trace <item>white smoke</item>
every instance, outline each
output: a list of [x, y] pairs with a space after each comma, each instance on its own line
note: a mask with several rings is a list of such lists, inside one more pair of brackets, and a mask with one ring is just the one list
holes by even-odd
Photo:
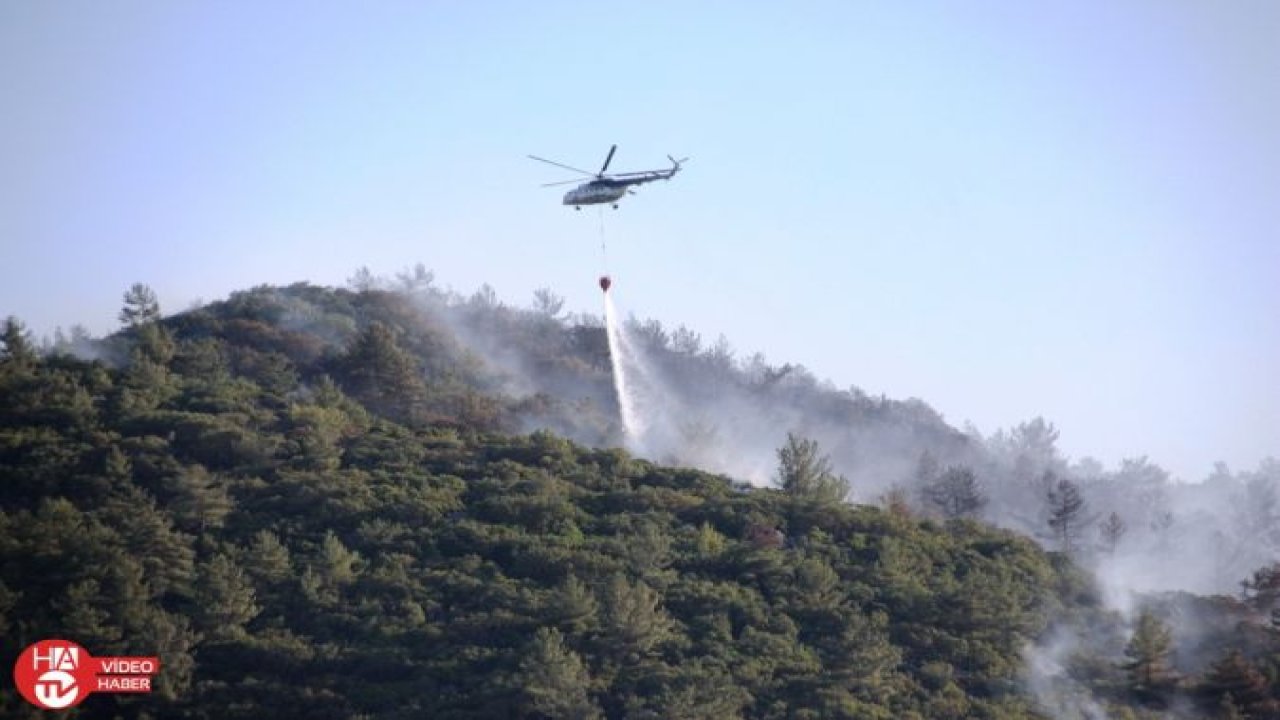
[[1023, 653], [1024, 660], [1023, 679], [1025, 686], [1041, 710], [1056, 720], [1108, 720], [1109, 716], [1104, 707], [1094, 699], [1090, 690], [1071, 678], [1065, 666], [1069, 659], [1078, 649], [1078, 639], [1059, 629], [1052, 633], [1037, 644], [1025, 647]]

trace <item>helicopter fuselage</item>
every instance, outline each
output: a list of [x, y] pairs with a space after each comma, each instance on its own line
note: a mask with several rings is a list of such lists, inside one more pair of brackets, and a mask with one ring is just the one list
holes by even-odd
[[576, 206], [616, 202], [625, 195], [627, 184], [608, 180], [595, 180], [581, 185], [567, 192], [563, 199], [563, 204]]

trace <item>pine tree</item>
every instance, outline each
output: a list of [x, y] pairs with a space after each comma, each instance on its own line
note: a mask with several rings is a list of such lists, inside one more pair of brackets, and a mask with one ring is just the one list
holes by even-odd
[[326, 471], [337, 469], [341, 462], [341, 449], [339, 445], [345, 425], [350, 423], [346, 415], [340, 408], [306, 404], [299, 404], [289, 407], [288, 418], [291, 425], [288, 435], [291, 445], [290, 464], [299, 469]]
[[840, 577], [822, 557], [809, 557], [802, 560], [794, 567], [795, 589], [797, 593], [797, 603], [801, 608], [829, 610], [835, 609], [843, 598], [843, 592], [840, 586]]
[[556, 318], [560, 315], [565, 303], [565, 298], [555, 293], [548, 288], [544, 287], [535, 290], [533, 307], [535, 312], [550, 318]]
[[234, 505], [223, 480], [209, 473], [202, 465], [193, 465], [185, 469], [172, 479], [170, 484], [174, 497], [174, 508], [176, 517], [186, 531], [198, 534], [221, 527]]
[[894, 486], [885, 491], [879, 498], [879, 505], [892, 517], [899, 520], [910, 519], [914, 513], [907, 490], [899, 486]]
[[374, 410], [400, 420], [410, 419], [413, 415], [416, 404], [420, 402], [425, 392], [424, 384], [414, 357], [398, 345], [394, 331], [382, 322], [372, 322], [350, 345], [341, 363], [345, 370], [344, 382], [351, 392]]
[[590, 677], [585, 665], [579, 656], [564, 645], [563, 637], [557, 629], [544, 627], [538, 629], [526, 650], [519, 666], [518, 680], [524, 709], [529, 716], [574, 720], [587, 720], [601, 717], [599, 709], [588, 695]]
[[1255, 570], [1247, 580], [1241, 581], [1243, 600], [1260, 613], [1269, 613], [1272, 609], [1280, 608], [1280, 561]]
[[358, 573], [358, 566], [361, 558], [356, 552], [349, 550], [333, 532], [329, 530], [324, 537], [317, 567], [321, 578], [329, 588], [336, 588], [347, 585], [354, 581]]
[[16, 317], [8, 316], [4, 323], [3, 331], [0, 335], [0, 343], [4, 344], [0, 352], [0, 363], [14, 367], [29, 368], [38, 358], [29, 332], [21, 322]]
[[671, 539], [664, 529], [657, 523], [646, 519], [632, 523], [631, 532], [624, 538], [624, 554], [629, 569], [634, 576], [650, 577], [653, 573], [670, 566]]
[[642, 691], [631, 694], [625, 701], [625, 717], [648, 720], [739, 720], [743, 717], [741, 709], [751, 701], [751, 695], [743, 688], [736, 684], [733, 676], [720, 661], [700, 658], [682, 662], [678, 673], [667, 672], [654, 668], [646, 679], [652, 680]]
[[140, 624], [135, 628], [130, 628], [127, 636], [131, 644], [161, 658], [162, 670], [153, 679], [153, 690], [158, 697], [171, 701], [189, 696], [195, 667], [195, 660], [191, 652], [201, 638], [198, 634], [191, 630], [188, 618], [150, 606], [143, 614]]
[[595, 597], [588, 587], [573, 575], [569, 575], [556, 591], [554, 600], [550, 606], [553, 621], [567, 633], [578, 634], [582, 633], [596, 623], [598, 604]]
[[172, 334], [165, 326], [158, 322], [152, 322], [139, 326], [136, 330], [136, 344], [132, 353], [133, 362], [136, 362], [140, 359], [145, 359], [167, 368], [176, 356], [177, 346]]
[[827, 502], [843, 502], [850, 490], [849, 482], [844, 477], [835, 475], [828, 457], [821, 454], [817, 442], [788, 432], [786, 443], [777, 452], [779, 463], [777, 478], [778, 485], [793, 498]]
[[937, 479], [941, 472], [940, 464], [932, 452], [926, 449], [919, 456], [914, 474], [914, 483], [918, 486], [922, 487], [932, 483]]
[[963, 466], [950, 466], [931, 483], [925, 486], [923, 490], [924, 499], [950, 520], [976, 516], [987, 503], [987, 497], [980, 482], [972, 470]]
[[396, 285], [399, 292], [411, 296], [431, 292], [431, 286], [435, 279], [434, 273], [428, 270], [423, 263], [419, 262], [411, 270], [407, 269], [396, 274]]
[[124, 305], [119, 313], [118, 318], [126, 329], [133, 331], [135, 344], [132, 351], [132, 359], [135, 364], [141, 361], [147, 361], [166, 368], [175, 357], [177, 346], [170, 331], [160, 323], [161, 315], [160, 305], [154, 291], [149, 287], [141, 283], [136, 283], [124, 294]]
[[236, 638], [243, 631], [244, 625], [258, 615], [261, 609], [257, 604], [254, 590], [243, 570], [229, 557], [222, 553], [217, 553], [199, 567], [199, 581], [195, 590], [198, 627], [206, 636], [218, 639]]
[[160, 306], [155, 292], [148, 286], [142, 283], [134, 283], [124, 295], [124, 305], [120, 311], [118, 317], [121, 323], [128, 328], [136, 328], [160, 319]]
[[100, 654], [105, 654], [115, 648], [122, 637], [122, 630], [111, 621], [111, 613], [106, 609], [101, 585], [97, 580], [90, 578], [73, 584], [68, 587], [59, 603], [62, 610], [62, 626], [67, 636], [88, 647], [92, 647]]
[[118, 393], [115, 405], [117, 411], [124, 414], [143, 413], [156, 409], [178, 394], [179, 388], [175, 378], [163, 362], [158, 361], [144, 352], [135, 350], [129, 366], [117, 388]]
[[699, 529], [696, 541], [696, 549], [699, 557], [707, 559], [719, 556], [726, 548], [727, 540], [723, 534], [719, 532], [708, 522], [704, 521]]
[[603, 622], [608, 648], [622, 657], [645, 655], [670, 636], [673, 626], [671, 619], [660, 606], [661, 596], [641, 580], [633, 584], [620, 574], [615, 574], [604, 590], [603, 605]]
[[1172, 646], [1172, 634], [1168, 627], [1148, 608], [1144, 608], [1139, 614], [1134, 633], [1123, 651], [1127, 661], [1121, 665], [1129, 674], [1131, 688], [1138, 696], [1146, 701], [1159, 700], [1173, 685], [1173, 675], [1168, 661]]
[[1270, 695], [1267, 678], [1237, 649], [1232, 649], [1210, 667], [1201, 684], [1201, 690], [1210, 706], [1216, 701], [1220, 707], [1230, 698], [1231, 705], [1249, 717], [1274, 717], [1280, 706]]
[[277, 536], [269, 530], [263, 529], [255, 534], [248, 548], [244, 551], [241, 564], [254, 580], [264, 586], [269, 587], [283, 582], [292, 575], [291, 560], [289, 550], [282, 544]]
[[1103, 550], [1108, 554], [1113, 554], [1127, 531], [1127, 526], [1118, 513], [1112, 511], [1098, 528], [1103, 544]]
[[1089, 524], [1090, 520], [1085, 514], [1087, 503], [1080, 491], [1079, 486], [1068, 478], [1063, 477], [1049, 485], [1046, 495], [1046, 501], [1048, 509], [1048, 524], [1062, 553], [1071, 554], [1076, 548], [1083, 528]]
[[377, 289], [380, 281], [367, 266], [360, 266], [351, 277], [347, 278], [347, 284], [354, 290], [361, 293], [366, 293]]
[[153, 596], [158, 597], [169, 593], [188, 594], [194, 574], [194, 553], [191, 537], [175, 529], [168, 515], [159, 508], [152, 496], [135, 485], [126, 484], [115, 487], [113, 495], [96, 514], [104, 524], [112, 528], [123, 538], [126, 550], [140, 561], [145, 571], [145, 578]]
[[133, 477], [133, 468], [132, 463], [128, 456], [117, 445], [113, 444], [107, 450], [103, 459], [103, 475], [112, 482], [131, 482]]

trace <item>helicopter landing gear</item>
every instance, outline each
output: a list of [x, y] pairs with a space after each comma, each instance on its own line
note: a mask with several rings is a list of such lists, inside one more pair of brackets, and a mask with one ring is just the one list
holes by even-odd
[[614, 203], [613, 205], [612, 203], [612, 208], [616, 210], [619, 207], [618, 204]]
[[581, 209], [581, 207], [579, 206], [575, 206], [575, 211], [580, 211]]

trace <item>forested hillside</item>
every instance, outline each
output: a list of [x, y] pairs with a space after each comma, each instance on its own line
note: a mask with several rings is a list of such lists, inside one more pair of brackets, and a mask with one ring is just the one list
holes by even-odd
[[[145, 285], [127, 293], [120, 332], [100, 341], [75, 336], [41, 352], [15, 319], [6, 322], [0, 359], [0, 645], [7, 663], [35, 639], [65, 636], [99, 655], [159, 655], [164, 665], [153, 696], [92, 696], [75, 712], [87, 717], [1015, 718], [1080, 717], [1108, 706], [1114, 717], [1275, 717], [1280, 663], [1280, 565], [1253, 573], [1244, 599], [1165, 595], [1142, 598], [1133, 620], [1106, 608], [1102, 593], [1073, 559], [1084, 542], [1074, 523], [1060, 531], [1061, 552], [1047, 553], [1030, 538], [982, 523], [982, 508], [1005, 501], [993, 492], [1003, 456], [950, 426], [919, 401], [899, 402], [826, 388], [797, 368], [734, 359], [723, 342], [704, 349], [691, 333], [636, 324], [686, 395], [785, 406], [793, 436], [749, 451], [772, 458], [775, 488], [656, 460], [693, 464], [739, 436], [704, 416], [676, 429], [669, 456], [643, 460], [615, 447], [621, 444], [603, 329], [586, 318], [566, 318], [549, 292], [529, 312], [502, 306], [489, 291], [452, 299], [416, 272], [398, 289], [259, 288], [167, 319]], [[43, 716], [9, 692], [1, 692], [0, 716]], [[829, 491], [847, 481], [862, 504], [843, 503]], [[868, 480], [872, 471], [901, 473], [902, 487]]]

